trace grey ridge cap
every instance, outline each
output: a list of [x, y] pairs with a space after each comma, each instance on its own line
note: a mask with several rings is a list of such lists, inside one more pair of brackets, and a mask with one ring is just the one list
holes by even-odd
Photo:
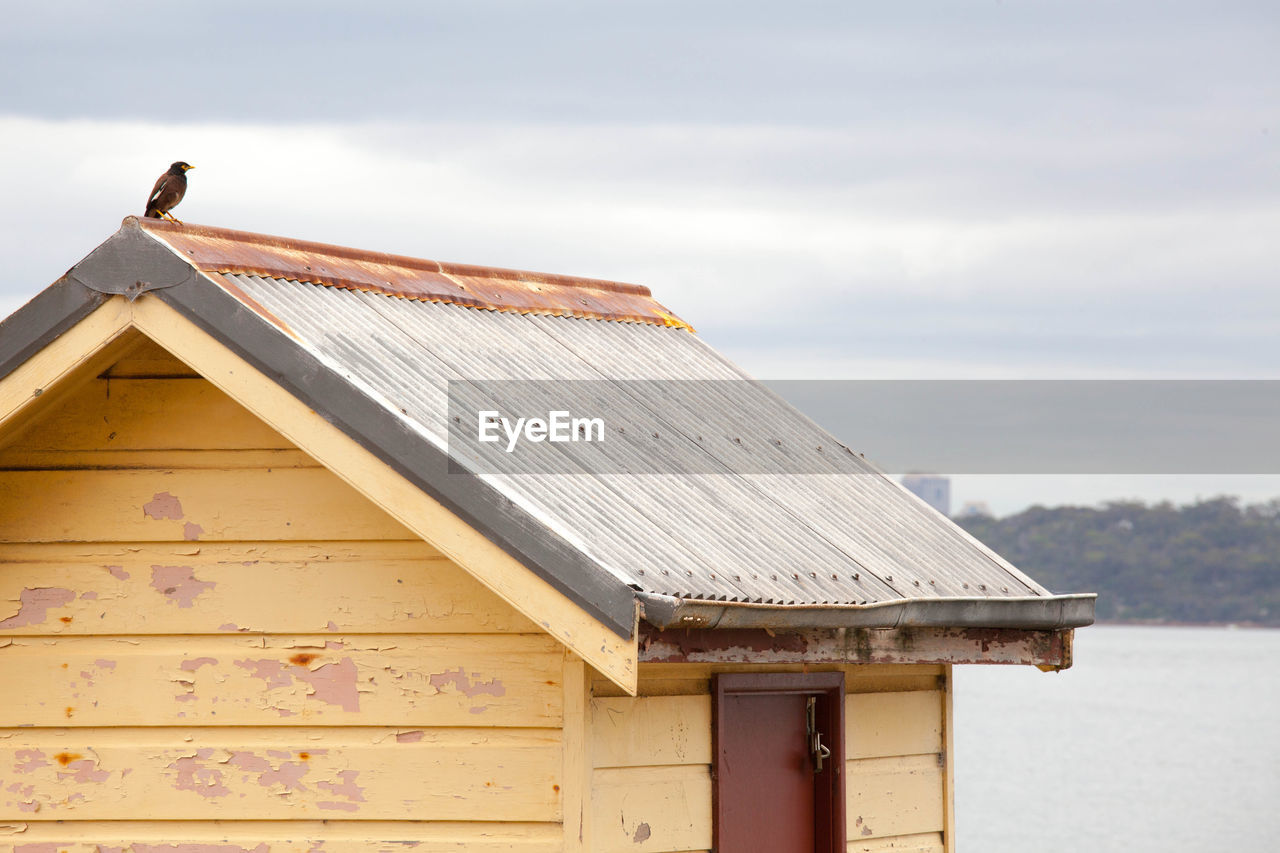
[[[1001, 596], [944, 595], [910, 598], [886, 587], [887, 596], [867, 604], [829, 604], [831, 591], [813, 590], [787, 603], [760, 599], [762, 590], [743, 590], [755, 600], [713, 599], [716, 589], [653, 591], [649, 573], [611, 566], [571, 541], [578, 528], [562, 528], [538, 515], [538, 507], [527, 508], [521, 493], [451, 467], [447, 451], [424, 437], [414, 420], [400, 416], [355, 377], [350, 377], [271, 319], [275, 311], [260, 312], [221, 285], [217, 273], [204, 272], [176, 249], [129, 217], [120, 230], [48, 288], [0, 324], [0, 379], [116, 294], [131, 300], [148, 293], [183, 315], [551, 585], [622, 638], [632, 638], [638, 606], [644, 619], [657, 628], [762, 628], [792, 630], [811, 628], [971, 627], [1064, 630], [1093, 623], [1095, 595], [1054, 595], [1002, 563], [1027, 592]], [[931, 566], [944, 573], [958, 549], [982, 549], [964, 533], [921, 516], [926, 539], [904, 568]], [[569, 347], [574, 335], [601, 329], [600, 346], [613, 346], [614, 335], [651, 334], [631, 331], [627, 324], [573, 319], [534, 318], [529, 328], [551, 324]], [[786, 535], [807, 536], [795, 552], [821, 562], [840, 552], [827, 546], [820, 531], [797, 528]], [[653, 334], [643, 339], [648, 346], [679, 349], [685, 339], [670, 340]], [[649, 552], [659, 570], [680, 557], [681, 551]], [[714, 572], [722, 561], [709, 552], [697, 556]], [[643, 535], [644, 527], [618, 527], [626, 536]], [[564, 501], [589, 500], [587, 494], [565, 493]], [[942, 544], [926, 557], [922, 550], [934, 541]], [[804, 551], [814, 541], [828, 550]], [[451, 307], [439, 314], [474, 309]], [[437, 310], [422, 302], [414, 310]], [[755, 557], [744, 551], [744, 563]]]

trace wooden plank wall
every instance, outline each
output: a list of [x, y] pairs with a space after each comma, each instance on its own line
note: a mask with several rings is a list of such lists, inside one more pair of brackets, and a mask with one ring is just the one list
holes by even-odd
[[144, 345], [0, 445], [0, 769], [0, 849], [95, 851], [219, 851], [353, 851], [416, 843], [415, 850], [546, 851], [562, 849], [561, 807], [564, 650], [557, 642], [216, 389], [154, 346]]
[[[641, 664], [639, 697], [629, 699], [603, 678], [593, 681], [590, 705], [590, 763], [593, 768], [592, 849], [601, 853], [682, 853], [711, 849], [711, 679], [714, 672], [795, 671], [801, 667], [686, 664]], [[847, 850], [851, 853], [894, 851], [941, 853], [945, 850], [945, 763], [944, 742], [946, 669], [942, 666], [872, 665], [864, 666], [811, 666], [808, 671], [843, 669], [846, 675]]]

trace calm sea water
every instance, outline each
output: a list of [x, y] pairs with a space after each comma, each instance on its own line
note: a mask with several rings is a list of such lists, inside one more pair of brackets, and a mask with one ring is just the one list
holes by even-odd
[[1075, 667], [1058, 675], [1022, 667], [957, 667], [955, 685], [957, 850], [961, 853], [1000, 853], [1217, 851], [1271, 853], [1280, 850], [1280, 631], [1212, 628], [1151, 628], [1094, 626], [1076, 631]]

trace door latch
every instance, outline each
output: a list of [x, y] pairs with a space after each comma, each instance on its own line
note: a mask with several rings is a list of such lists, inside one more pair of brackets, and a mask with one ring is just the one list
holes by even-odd
[[822, 773], [824, 760], [831, 756], [831, 751], [829, 747], [822, 743], [822, 737], [816, 723], [816, 714], [817, 696], [810, 696], [807, 700], [807, 707], [806, 711], [808, 747], [813, 761], [815, 774]]

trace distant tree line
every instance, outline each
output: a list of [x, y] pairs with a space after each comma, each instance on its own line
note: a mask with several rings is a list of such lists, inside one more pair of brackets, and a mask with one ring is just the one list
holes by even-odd
[[1280, 626], [1280, 499], [1242, 507], [1238, 499], [1224, 497], [1179, 507], [1166, 503], [1116, 502], [1097, 508], [1072, 507], [1048, 508], [1036, 507], [1002, 519], [980, 516], [956, 519], [967, 531], [1054, 592], [1098, 592], [1097, 616], [1100, 621], [1130, 620], [1168, 622], [1245, 623]]

